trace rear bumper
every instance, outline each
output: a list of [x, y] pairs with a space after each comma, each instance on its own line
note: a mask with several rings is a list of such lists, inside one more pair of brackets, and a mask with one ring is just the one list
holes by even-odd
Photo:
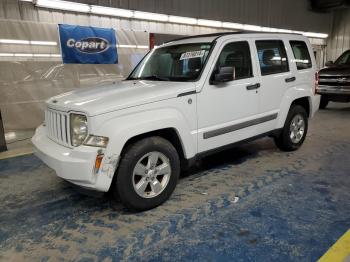
[[54, 142], [47, 137], [46, 128], [43, 126], [38, 127], [32, 140], [35, 150], [35, 155], [51, 168], [54, 169], [58, 176], [72, 183], [86, 188], [105, 192], [109, 189], [115, 170], [118, 158], [112, 159], [109, 157], [104, 157], [100, 170], [96, 173], [94, 169], [95, 161], [98, 154], [99, 148], [86, 146], [80, 146], [76, 148], [68, 148], [60, 145]]

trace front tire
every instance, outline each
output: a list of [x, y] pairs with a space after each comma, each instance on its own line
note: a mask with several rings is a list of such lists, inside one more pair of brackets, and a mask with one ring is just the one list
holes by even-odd
[[305, 139], [307, 133], [308, 127], [308, 117], [306, 111], [302, 106], [298, 105], [293, 105], [290, 109], [288, 114], [283, 128], [280, 134], [274, 138], [275, 143], [277, 147], [283, 151], [293, 151], [298, 149], [303, 143]]
[[116, 197], [119, 198], [124, 205], [131, 210], [136, 211], [142, 211], [154, 208], [166, 201], [170, 197], [176, 186], [180, 172], [180, 161], [177, 151], [171, 143], [162, 137], [147, 137], [136, 142], [127, 148], [125, 153], [122, 158], [118, 169], [113, 191]]

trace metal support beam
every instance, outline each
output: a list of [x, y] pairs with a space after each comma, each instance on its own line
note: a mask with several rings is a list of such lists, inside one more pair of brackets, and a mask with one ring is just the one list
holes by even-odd
[[5, 134], [2, 120], [1, 111], [0, 109], [0, 152], [7, 151], [7, 148], [5, 138]]

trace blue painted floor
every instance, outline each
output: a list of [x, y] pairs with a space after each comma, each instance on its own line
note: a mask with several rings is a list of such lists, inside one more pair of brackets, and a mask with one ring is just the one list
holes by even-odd
[[54, 172], [33, 155], [0, 161], [0, 261], [117, 261], [121, 260], [142, 261], [316, 261], [350, 226], [350, 135], [349, 106], [331, 106], [329, 110], [320, 111], [311, 125], [307, 140], [300, 150], [290, 153], [279, 152], [270, 139], [265, 138], [207, 158], [180, 180], [177, 188], [170, 200], [158, 208], [142, 213], [131, 213], [108, 196], [96, 197], [83, 195], [68, 183], [55, 176]]

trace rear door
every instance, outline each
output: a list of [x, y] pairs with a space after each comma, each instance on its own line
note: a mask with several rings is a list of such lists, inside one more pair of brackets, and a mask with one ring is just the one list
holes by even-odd
[[305, 41], [301, 40], [290, 40], [289, 43], [291, 47], [291, 56], [293, 56], [292, 61], [295, 63], [291, 63], [292, 68], [295, 72], [296, 80], [296, 85], [301, 89], [310, 89], [314, 86], [315, 82], [315, 68], [316, 66], [314, 61], [314, 64], [311, 57], [312, 49], [308, 47]]
[[269, 38], [265, 39], [257, 39], [255, 43], [258, 60], [258, 65], [260, 72], [260, 80], [261, 86], [259, 91], [260, 93], [260, 113], [271, 120], [262, 126], [262, 131], [268, 131], [274, 129], [276, 125], [276, 120], [278, 116], [283, 98], [287, 89], [293, 87], [295, 84], [296, 78], [290, 69], [289, 60], [286, 48], [286, 44], [282, 39], [276, 38]]

